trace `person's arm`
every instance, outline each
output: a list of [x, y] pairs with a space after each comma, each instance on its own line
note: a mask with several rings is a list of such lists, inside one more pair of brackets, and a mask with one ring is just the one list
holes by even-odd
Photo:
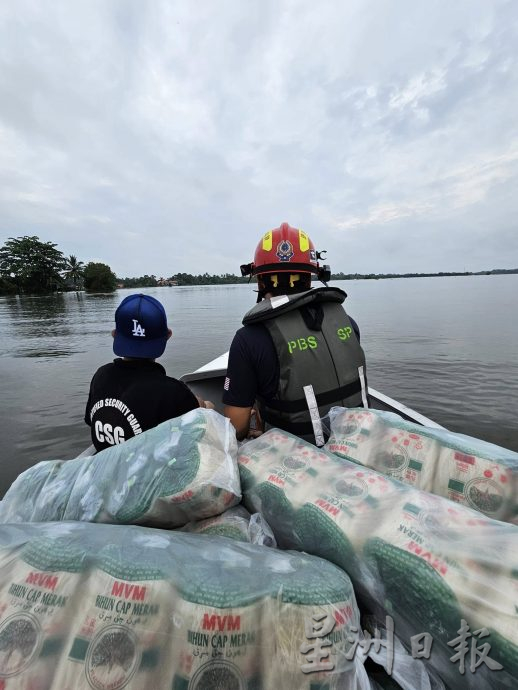
[[248, 435], [250, 424], [251, 411], [255, 401], [257, 389], [257, 378], [250, 353], [247, 344], [247, 336], [243, 328], [234, 337], [229, 352], [227, 372], [222, 399], [224, 406], [224, 413], [230, 420], [236, 430], [237, 439], [241, 440]]
[[360, 342], [360, 331], [359, 327], [357, 323], [353, 318], [349, 316], [349, 319], [352, 327], [356, 335], [359, 342]]
[[248, 434], [249, 430], [252, 407], [241, 407], [225, 405], [224, 410], [224, 415], [229, 418], [236, 431], [236, 436], [238, 440], [244, 439]]
[[200, 408], [212, 409], [216, 409], [214, 405], [211, 401], [205, 400], [198, 396], [194, 396], [197, 398], [199, 405]]
[[178, 417], [194, 409], [201, 407], [200, 400], [189, 388], [185, 383], [174, 379], [168, 378], [168, 384], [162, 394], [162, 402], [159, 411], [160, 418], [157, 423], [173, 418]]
[[90, 415], [92, 404], [92, 382], [90, 385], [89, 394], [85, 410], [84, 420], [87, 425], [91, 427], [91, 422]]

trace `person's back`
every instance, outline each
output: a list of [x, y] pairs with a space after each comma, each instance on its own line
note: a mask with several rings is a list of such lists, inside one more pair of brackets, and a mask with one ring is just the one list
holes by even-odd
[[92, 442], [97, 451], [122, 442], [167, 420], [185, 413], [199, 406], [200, 402], [184, 383], [167, 376], [164, 368], [154, 360], [162, 355], [172, 333], [167, 324], [166, 314], [160, 302], [149, 295], [138, 294], [126, 297], [118, 307], [115, 314], [116, 327], [113, 333], [113, 350], [120, 358], [99, 368], [92, 379], [85, 414], [85, 422], [90, 425]]
[[265, 234], [256, 251], [253, 264], [241, 268], [243, 272], [258, 276], [259, 293], [257, 305], [243, 318], [244, 327], [237, 332], [231, 346], [223, 399], [226, 414], [232, 421], [240, 439], [248, 433], [251, 409], [256, 401], [263, 420], [267, 425], [284, 429], [319, 444], [323, 443], [319, 419], [334, 405], [367, 406], [367, 391], [365, 357], [359, 342], [359, 329], [341, 306], [346, 296], [340, 289], [327, 287], [311, 290], [311, 274], [317, 275], [324, 283], [329, 279], [329, 269], [318, 265], [319, 256], [306, 234], [284, 223], [280, 228]]

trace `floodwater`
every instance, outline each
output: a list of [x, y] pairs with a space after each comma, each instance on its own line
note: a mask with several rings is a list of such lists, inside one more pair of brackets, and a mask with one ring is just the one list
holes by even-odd
[[[360, 325], [362, 343], [367, 356], [369, 384], [453, 430], [473, 435], [518, 451], [518, 326], [517, 311], [518, 275], [503, 275], [332, 282], [349, 294], [344, 306]], [[0, 496], [21, 471], [40, 460], [72, 458], [89, 445], [89, 430], [83, 420], [90, 379], [97, 367], [113, 359], [110, 334], [115, 308], [124, 296], [139, 290], [120, 290], [113, 294], [93, 295], [70, 293], [41, 297], [0, 297]], [[244, 313], [255, 303], [254, 285], [155, 288], [140, 290], [158, 298], [164, 305], [174, 334], [161, 360], [169, 375], [178, 377], [193, 370], [227, 350]]]

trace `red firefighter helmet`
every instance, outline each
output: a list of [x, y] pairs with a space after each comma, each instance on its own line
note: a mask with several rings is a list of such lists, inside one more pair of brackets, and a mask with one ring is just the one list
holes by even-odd
[[329, 267], [319, 267], [318, 259], [323, 257], [316, 251], [313, 243], [305, 232], [284, 222], [281, 226], [265, 233], [256, 248], [253, 263], [242, 265], [241, 270], [242, 275], [256, 275], [278, 273], [305, 273], [314, 274], [322, 280], [329, 280]]

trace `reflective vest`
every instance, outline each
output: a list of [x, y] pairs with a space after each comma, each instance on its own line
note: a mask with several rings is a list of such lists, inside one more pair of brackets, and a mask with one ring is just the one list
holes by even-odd
[[347, 294], [338, 288], [317, 288], [301, 293], [264, 299], [248, 312], [243, 320], [244, 325], [263, 323], [270, 333], [278, 356], [280, 373], [278, 389], [274, 399], [258, 398], [260, 412], [268, 427], [278, 427], [319, 445], [323, 445], [324, 437], [320, 420], [332, 406], [359, 407], [368, 407], [365, 354], [342, 304]]

